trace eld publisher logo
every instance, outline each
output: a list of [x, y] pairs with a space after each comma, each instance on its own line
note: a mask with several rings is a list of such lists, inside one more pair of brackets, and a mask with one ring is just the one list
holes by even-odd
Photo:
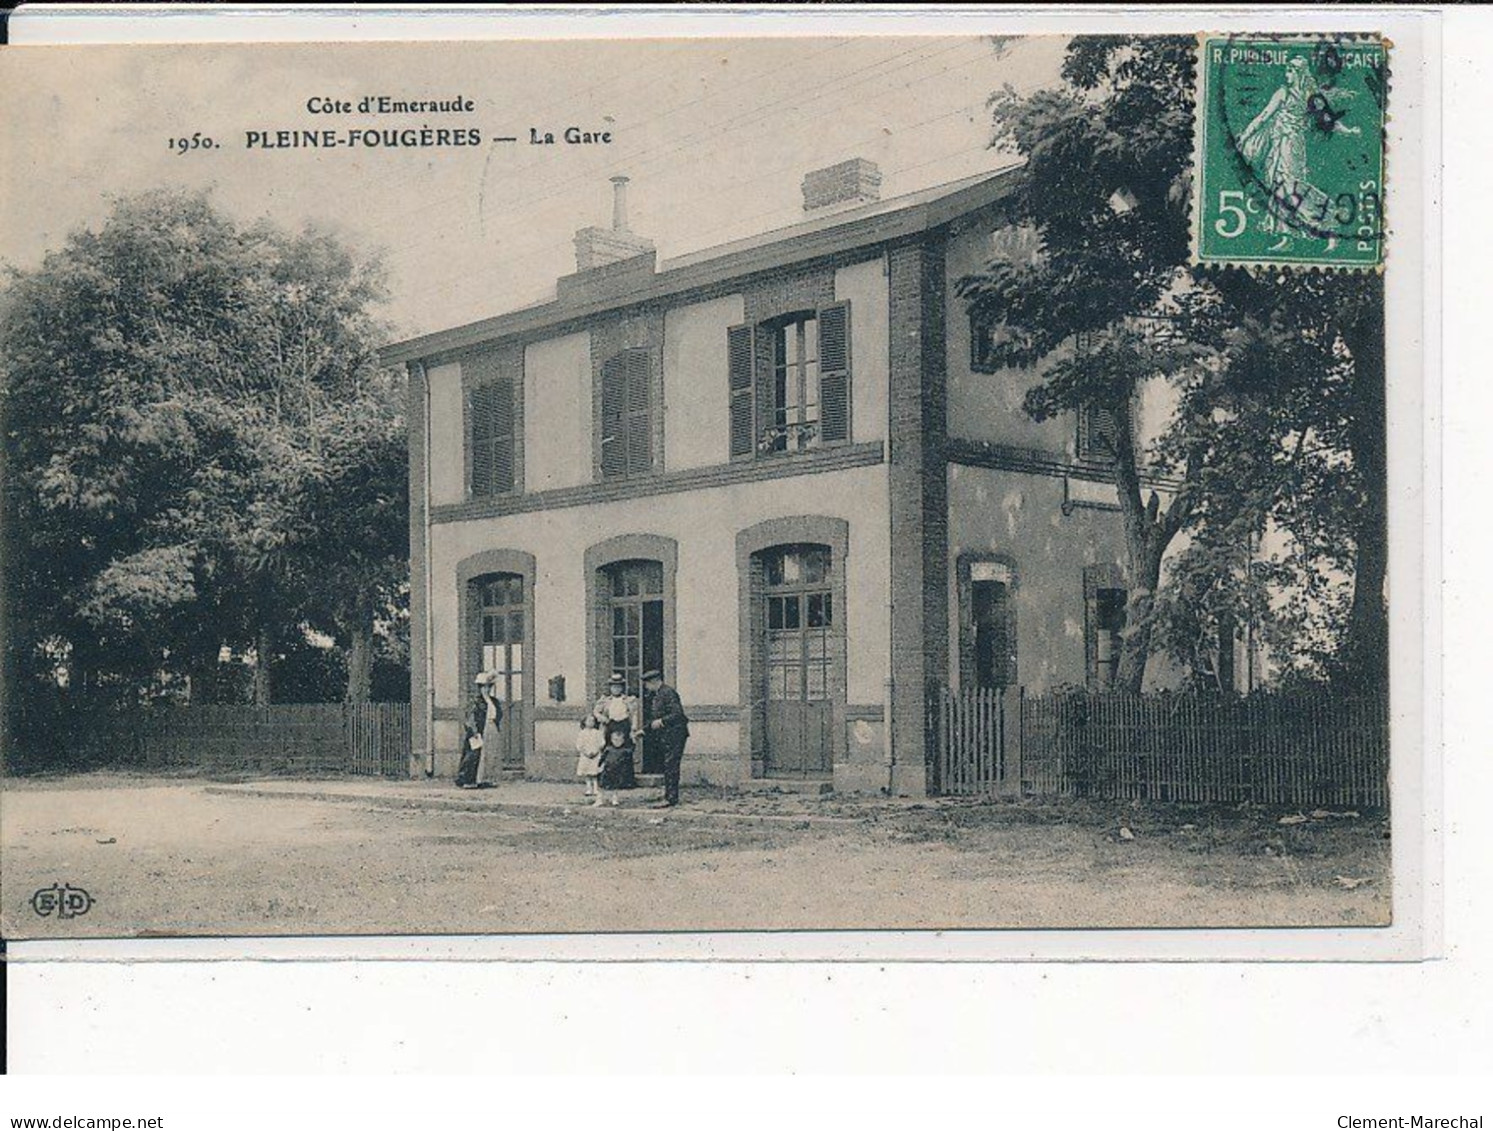
[[50, 887], [37, 890], [31, 900], [31, 906], [39, 917], [49, 917], [55, 914], [60, 919], [65, 920], [85, 915], [94, 904], [94, 900], [85, 890], [65, 884], [55, 884]]

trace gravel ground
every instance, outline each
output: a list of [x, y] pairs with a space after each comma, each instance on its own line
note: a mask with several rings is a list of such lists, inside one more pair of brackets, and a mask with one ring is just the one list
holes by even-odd
[[[1389, 921], [1389, 839], [1386, 819], [1231, 807], [1059, 801], [902, 803], [800, 795], [700, 793], [669, 815], [636, 808], [594, 810], [544, 798], [528, 805], [472, 803], [473, 796], [422, 783], [247, 783], [237, 788], [203, 780], [100, 774], [7, 781], [0, 800], [0, 924], [7, 938], [232, 934], [377, 934], [847, 928], [1138, 927], [1383, 925]], [[87, 915], [63, 921], [36, 916], [31, 893], [55, 882], [82, 887], [96, 900]]]

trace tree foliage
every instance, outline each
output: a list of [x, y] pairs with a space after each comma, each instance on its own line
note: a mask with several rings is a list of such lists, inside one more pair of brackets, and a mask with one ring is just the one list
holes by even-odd
[[[165, 673], [196, 676], [206, 686], [222, 649], [258, 653], [259, 697], [266, 702], [276, 641], [297, 640], [311, 626], [344, 640], [393, 615], [407, 536], [398, 381], [377, 367], [382, 328], [372, 312], [383, 296], [382, 272], [323, 231], [285, 232], [265, 222], [237, 225], [203, 196], [158, 191], [119, 202], [101, 227], [74, 232], [34, 270], [12, 272], [0, 303], [6, 478], [8, 652], [13, 676], [46, 677], [60, 661], [75, 687], [135, 696]], [[359, 594], [352, 600], [328, 594], [333, 583]], [[341, 490], [348, 505], [330, 506], [327, 494]]]
[[[973, 312], [1006, 325], [994, 359], [1013, 366], [1045, 363], [1041, 379], [1026, 395], [1026, 410], [1037, 419], [1096, 407], [1108, 410], [1115, 424], [1111, 454], [1125, 537], [1129, 600], [1119, 681], [1139, 690], [1149, 656], [1160, 647], [1205, 674], [1237, 624], [1255, 624], [1291, 666], [1377, 679], [1384, 656], [1383, 558], [1384, 516], [1382, 284], [1374, 276], [1210, 271], [1189, 266], [1188, 234], [1195, 42], [1183, 37], [1088, 36], [1070, 41], [1057, 88], [1020, 97], [1008, 88], [991, 96], [995, 145], [1023, 156], [1027, 183], [1017, 220], [1035, 232], [1038, 254], [993, 262], [958, 288]], [[1165, 380], [1175, 407], [1167, 426], [1148, 446], [1140, 436], [1137, 406], [1142, 388]]]

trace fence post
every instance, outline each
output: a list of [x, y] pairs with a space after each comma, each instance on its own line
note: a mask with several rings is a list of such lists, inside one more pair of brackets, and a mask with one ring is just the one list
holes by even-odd
[[1022, 783], [1023, 769], [1023, 747], [1024, 686], [1019, 685], [1016, 689], [1016, 721], [1014, 727], [1006, 727], [1006, 699], [1011, 689], [1002, 689], [1002, 793], [1018, 797], [1023, 795]]

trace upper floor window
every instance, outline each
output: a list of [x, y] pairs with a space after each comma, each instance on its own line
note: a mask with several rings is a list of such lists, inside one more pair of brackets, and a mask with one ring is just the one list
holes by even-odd
[[989, 317], [971, 313], [970, 318], [971, 356], [970, 364], [974, 372], [991, 373], [996, 371], [998, 367], [993, 358], [994, 352], [999, 340], [997, 336], [999, 329], [998, 324]]
[[1006, 363], [998, 362], [995, 357], [996, 348], [1015, 340], [1015, 334], [1001, 321], [990, 315], [971, 312], [970, 316], [971, 370], [980, 373], [996, 373], [1006, 368], [1016, 368]]
[[771, 384], [772, 426], [762, 439], [762, 450], [772, 452], [795, 451], [818, 445], [819, 439], [820, 409], [820, 376], [818, 356], [818, 314], [810, 313], [795, 316], [770, 327], [773, 367]]
[[510, 374], [501, 373], [485, 379], [471, 388], [469, 396], [470, 446], [470, 492], [476, 497], [506, 494], [516, 489], [517, 435], [515, 382]]
[[[1112, 461], [1117, 453], [1117, 433], [1118, 423], [1114, 411], [1109, 407], [1090, 403], [1082, 405], [1078, 412], [1076, 449], [1079, 459], [1091, 461]], [[1095, 336], [1087, 331], [1074, 335], [1074, 355], [1080, 357], [1095, 351], [1096, 346]]]
[[645, 349], [627, 349], [607, 360], [603, 365], [601, 387], [601, 473], [603, 479], [619, 479], [652, 473], [654, 466], [653, 440], [654, 424], [651, 353]]
[[1115, 413], [1108, 407], [1086, 403], [1079, 412], [1077, 449], [1079, 457], [1084, 460], [1097, 461], [1113, 460], [1117, 452], [1117, 424]]
[[824, 445], [846, 442], [850, 437], [850, 364], [849, 303], [840, 303], [815, 310], [801, 311], [757, 324], [732, 327], [728, 334], [730, 451], [733, 459], [803, 451]]

